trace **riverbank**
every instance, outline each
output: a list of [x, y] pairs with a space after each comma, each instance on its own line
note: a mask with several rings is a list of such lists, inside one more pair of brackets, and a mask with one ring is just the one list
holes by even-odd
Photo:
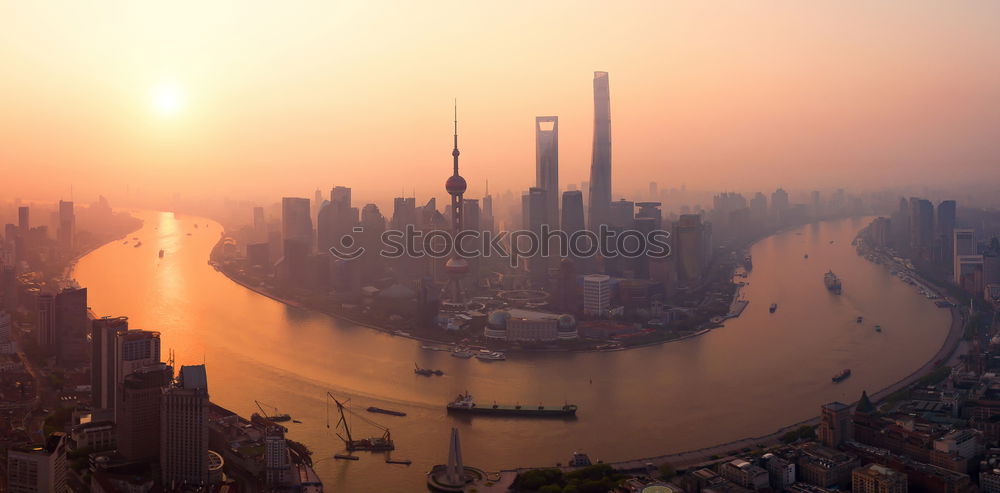
[[[716, 463], [734, 458], [751, 450], [764, 448], [782, 444], [781, 439], [785, 434], [802, 426], [817, 426], [821, 417], [816, 416], [780, 428], [773, 432], [765, 435], [742, 438], [727, 442], [693, 450], [607, 463], [615, 468], [622, 470], [644, 470], [651, 464], [657, 467], [668, 462], [676, 469], [687, 469]], [[916, 384], [923, 378], [957, 356], [963, 337], [965, 319], [959, 307], [953, 306], [950, 309], [950, 321], [946, 337], [934, 355], [919, 367], [901, 379], [869, 394], [870, 400], [877, 405], [889, 399], [894, 395]], [[538, 467], [509, 469], [504, 471], [517, 473], [540, 468]], [[568, 471], [576, 468], [561, 465], [560, 469]]]

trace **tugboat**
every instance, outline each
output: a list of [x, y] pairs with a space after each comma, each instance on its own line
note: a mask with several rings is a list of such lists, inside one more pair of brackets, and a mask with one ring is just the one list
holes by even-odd
[[875, 325], [875, 331], [878, 332], [882, 332], [882, 327], [879, 325]]
[[772, 303], [770, 306], [769, 311], [770, 313], [774, 313], [776, 310], [778, 306], [777, 303]]
[[414, 373], [418, 375], [425, 376], [439, 376], [443, 375], [443, 371], [435, 369], [431, 369], [423, 368], [419, 367], [419, 365], [415, 363]]
[[831, 292], [835, 294], [840, 295], [842, 291], [842, 285], [840, 279], [831, 271], [827, 272], [824, 276], [824, 283], [827, 289]]
[[834, 383], [838, 383], [848, 378], [851, 374], [851, 370], [849, 369], [844, 369], [841, 373], [831, 378]]
[[577, 405], [567, 404], [558, 407], [538, 405], [539, 406], [505, 405], [477, 405], [471, 395], [467, 392], [459, 395], [453, 402], [447, 404], [448, 413], [456, 413], [513, 416], [548, 417], [574, 417], [577, 410]]

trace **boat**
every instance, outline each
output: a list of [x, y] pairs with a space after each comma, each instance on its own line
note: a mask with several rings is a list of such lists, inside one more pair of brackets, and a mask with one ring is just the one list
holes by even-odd
[[827, 289], [831, 292], [835, 294], [841, 294], [842, 290], [842, 284], [839, 278], [831, 271], [827, 272], [824, 276], [824, 283]]
[[384, 414], [396, 416], [406, 416], [405, 412], [391, 410], [380, 408], [373, 406], [367, 408], [368, 412]]
[[490, 352], [482, 353], [477, 354], [476, 358], [482, 361], [499, 361], [506, 360], [505, 354], [501, 352]]
[[161, 258], [163, 258], [165, 253], [163, 249], [160, 249], [158, 255]]
[[875, 331], [878, 332], [882, 332], [882, 327], [879, 325], [875, 325]]
[[136, 247], [136, 248], [141, 246], [142, 245], [141, 241], [140, 241], [136, 243], [132, 246]]
[[186, 233], [187, 236], [192, 236], [192, 233], [188, 232], [190, 233]]
[[440, 370], [436, 369], [428, 369], [419, 367], [415, 362], [414, 373], [418, 375], [427, 376], [441, 376], [444, 372]]
[[128, 240], [124, 240], [122, 244], [128, 244]]
[[860, 324], [861, 323], [863, 322], [863, 318], [862, 316], [858, 316], [856, 319], [856, 323]]
[[392, 333], [395, 335], [406, 337], [410, 337], [410, 333], [405, 331], [400, 330], [396, 330]]
[[774, 313], [777, 309], [778, 306], [777, 303], [772, 303], [769, 308], [769, 312], [772, 313]]
[[832, 378], [833, 383], [838, 383], [848, 378], [851, 374], [851, 370], [849, 369], [844, 369], [842, 372]]
[[448, 413], [471, 414], [536, 417], [571, 417], [576, 415], [577, 405], [567, 404], [560, 406], [523, 406], [519, 404], [513, 405], [501, 405], [497, 404], [487, 405], [478, 405], [471, 394], [467, 392], [461, 394], [452, 402], [447, 404]]
[[302, 422], [302, 421], [295, 419], [293, 419], [292, 422], [297, 424], [301, 424]]
[[809, 255], [808, 254], [804, 254], [804, 259], [808, 259], [809, 257]]
[[358, 458], [360, 457], [348, 454], [335, 454], [334, 457], [335, 459], [346, 460], [352, 460], [356, 461], [360, 459]]
[[473, 357], [474, 355], [473, 353], [467, 350], [457, 350], [453, 352], [452, 351], [451, 356], [463, 359], [468, 359]]
[[408, 459], [387, 459], [386, 458], [385, 463], [390, 464], [394, 464], [411, 465], [412, 461]]

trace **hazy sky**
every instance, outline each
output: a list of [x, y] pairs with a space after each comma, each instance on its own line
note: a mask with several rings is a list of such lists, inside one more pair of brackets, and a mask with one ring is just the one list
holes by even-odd
[[481, 1], [404, 1], [240, 2], [0, 2], [0, 194], [33, 197], [67, 196], [71, 183], [81, 198], [101, 192], [119, 196], [127, 186], [151, 194], [255, 196], [310, 195], [314, 187], [353, 186], [359, 195], [416, 189], [418, 196], [441, 195], [450, 168], [452, 98], [458, 98], [462, 169], [473, 196], [481, 195], [487, 178], [492, 190], [523, 189], [534, 182], [534, 116], [559, 115], [561, 183], [579, 182], [588, 178], [592, 127], [592, 73], [610, 71], [615, 197], [656, 180], [663, 186], [737, 189], [844, 186], [876, 179], [880, 184], [1000, 179], [1000, 2], [919, 0], [681, 2]]

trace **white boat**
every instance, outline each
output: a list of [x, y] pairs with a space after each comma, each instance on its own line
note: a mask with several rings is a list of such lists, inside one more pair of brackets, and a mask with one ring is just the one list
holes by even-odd
[[476, 355], [477, 359], [485, 361], [501, 361], [506, 359], [505, 354], [501, 352], [488, 352], [484, 353], [482, 352]]
[[458, 350], [460, 351], [455, 351], [451, 353], [451, 356], [454, 357], [464, 359], [468, 359], [474, 357], [473, 353], [467, 350]]

